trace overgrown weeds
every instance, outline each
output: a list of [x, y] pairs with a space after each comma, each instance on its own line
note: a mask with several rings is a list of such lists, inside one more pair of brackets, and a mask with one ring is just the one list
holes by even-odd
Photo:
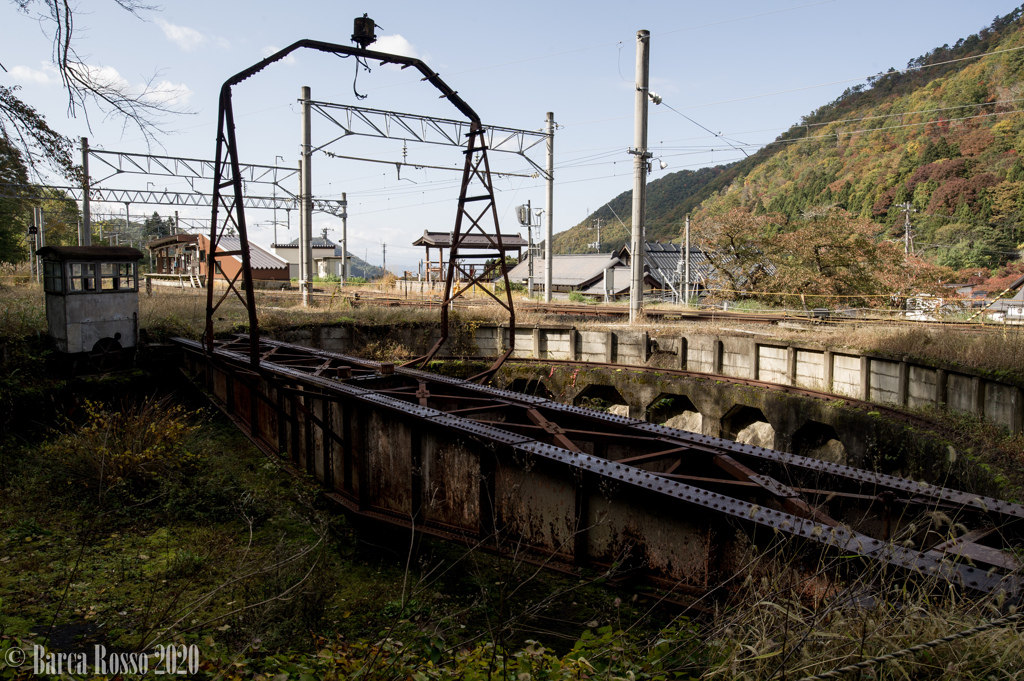
[[988, 371], [994, 374], [1024, 380], [1024, 327], [1013, 326], [979, 333], [970, 333], [955, 329], [939, 329], [904, 327], [883, 330], [870, 327], [861, 328], [851, 333], [847, 341], [850, 345], [862, 347], [866, 350], [898, 356], [909, 356], [916, 359], [931, 359], [976, 370]]
[[50, 481], [58, 489], [72, 486], [88, 495], [94, 494], [100, 503], [111, 493], [133, 500], [139, 499], [149, 490], [193, 470], [201, 461], [201, 456], [185, 445], [198, 429], [197, 414], [165, 398], [150, 398], [137, 403], [115, 408], [88, 400], [84, 401], [84, 422], [45, 445], [39, 452], [39, 458], [54, 463], [55, 469]]
[[754, 568], [729, 603], [722, 606], [701, 634], [706, 644], [720, 651], [722, 659], [705, 673], [705, 679], [753, 679], [801, 678], [873, 659], [864, 672], [874, 679], [1024, 679], [1024, 644], [1020, 620], [893, 659], [874, 660], [911, 647], [963, 632], [1017, 610], [1000, 598], [967, 600], [951, 585], [932, 580], [909, 583], [879, 566], [863, 566], [852, 581], [835, 585], [809, 604], [805, 594], [832, 566], [821, 565], [820, 575], [811, 571], [795, 584], [782, 577], [786, 570]]
[[34, 283], [14, 284], [0, 284], [0, 344], [16, 340], [39, 333], [45, 333], [47, 327], [42, 287]]

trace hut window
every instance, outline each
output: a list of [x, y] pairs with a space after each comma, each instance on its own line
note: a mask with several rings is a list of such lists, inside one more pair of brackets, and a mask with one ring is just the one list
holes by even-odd
[[44, 279], [44, 289], [46, 292], [63, 293], [63, 281], [60, 262], [44, 261], [43, 265]]
[[95, 280], [95, 264], [91, 263], [68, 263], [68, 274], [69, 292], [75, 292], [92, 291], [96, 289]]
[[135, 275], [133, 263], [102, 263], [100, 266], [100, 274], [101, 290], [106, 291], [128, 291], [135, 290]]

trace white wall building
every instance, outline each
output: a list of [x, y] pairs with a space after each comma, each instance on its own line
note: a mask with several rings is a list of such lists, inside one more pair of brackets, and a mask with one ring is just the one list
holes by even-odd
[[[297, 238], [290, 242], [281, 244], [277, 243], [271, 245], [271, 252], [289, 263], [290, 278], [299, 279], [299, 240]], [[326, 230], [323, 235], [312, 239], [312, 259], [315, 264], [317, 260], [327, 257], [332, 257], [336, 255], [336, 248], [340, 252], [339, 246], [326, 237]], [[318, 270], [314, 267], [313, 272], [315, 276]]]

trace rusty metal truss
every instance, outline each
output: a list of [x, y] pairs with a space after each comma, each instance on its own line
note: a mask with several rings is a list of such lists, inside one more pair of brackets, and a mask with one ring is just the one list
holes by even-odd
[[[342, 104], [313, 101], [309, 104], [312, 110], [341, 129], [342, 134], [315, 148], [314, 151], [321, 151], [338, 141], [351, 136], [364, 136], [467, 148], [471, 136], [472, 122], [372, 109]], [[487, 125], [483, 127], [479, 144], [492, 151], [513, 153], [522, 158], [533, 170], [533, 174], [500, 173], [515, 176], [535, 176], [550, 179], [547, 169], [529, 157], [528, 152], [542, 145], [549, 138], [546, 132], [525, 130]]]
[[[243, 184], [244, 178], [236, 139], [231, 88], [299, 49], [311, 49], [344, 57], [355, 57], [356, 61], [372, 61], [415, 69], [468, 120], [468, 127], [463, 180], [450, 256], [449, 276], [442, 313], [442, 339], [424, 361], [432, 357], [448, 337], [448, 304], [467, 289], [458, 287], [452, 292], [452, 277], [459, 266], [458, 247], [466, 233], [480, 230], [484, 214], [491, 214], [494, 225], [494, 240], [498, 253], [497, 264], [505, 283], [505, 301], [496, 298], [509, 313], [510, 338], [514, 338], [514, 315], [512, 297], [494, 200], [494, 193], [487, 156], [487, 134], [476, 112], [426, 64], [414, 58], [307, 39], [296, 42], [230, 78], [222, 85], [219, 104], [217, 141], [214, 165], [210, 247], [208, 255], [207, 310], [205, 346], [210, 354], [215, 348], [213, 321], [216, 311], [231, 292], [247, 307], [250, 335], [249, 363], [256, 369], [260, 362], [258, 318], [253, 293], [252, 275], [246, 226]], [[219, 259], [240, 254], [242, 266], [223, 294], [214, 301], [214, 279]], [[230, 230], [237, 232], [240, 245], [237, 251], [219, 251], [220, 238]], [[478, 202], [486, 207], [482, 213], [473, 217], [466, 206]], [[485, 380], [511, 352], [510, 348], [480, 380]], [[468, 224], [463, 225], [463, 216], [469, 216]], [[480, 193], [467, 194], [472, 187]]]
[[738, 544], [796, 546], [834, 578], [874, 563], [907, 578], [938, 580], [977, 594], [1021, 597], [1024, 507], [1009, 502], [689, 432], [415, 370], [277, 342], [259, 342], [260, 371], [250, 369], [251, 337], [218, 342], [210, 354], [196, 341], [174, 339], [184, 350], [186, 373], [207, 386], [217, 403], [262, 450], [317, 478], [329, 497], [360, 517], [501, 552], [526, 553], [539, 563], [563, 569], [599, 568], [620, 577], [641, 579], [676, 593], [704, 593], [729, 584], [743, 567]]
[[[441, 336], [425, 356], [409, 362], [408, 366], [424, 367], [433, 360], [448, 338], [451, 303], [466, 292], [492, 276], [495, 271], [500, 271], [504, 282], [504, 300], [485, 287], [478, 287], [507, 311], [509, 318], [509, 346], [495, 360], [488, 370], [470, 379], [486, 383], [514, 351], [515, 337], [515, 314], [505, 257], [505, 249], [499, 227], [493, 187], [488, 161], [484, 130], [476, 125], [470, 129], [468, 145], [465, 151], [465, 167], [460, 193], [457, 218], [451, 242], [445, 288], [441, 309]], [[467, 239], [474, 236], [481, 237], [495, 251], [489, 252], [466, 249], [460, 254], [460, 248]], [[486, 224], [493, 224], [493, 232], [487, 232]]]

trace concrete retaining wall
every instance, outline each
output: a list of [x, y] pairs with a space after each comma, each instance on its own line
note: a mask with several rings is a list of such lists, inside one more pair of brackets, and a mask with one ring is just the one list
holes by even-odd
[[[645, 365], [809, 388], [861, 400], [912, 407], [934, 406], [976, 414], [1019, 434], [1024, 426], [1024, 397], [1019, 386], [966, 372], [962, 368], [868, 355], [775, 340], [701, 334], [650, 337], [647, 332], [630, 330], [582, 330], [565, 326], [543, 325], [517, 328], [514, 357], [631, 365]], [[273, 334], [278, 340], [345, 353], [358, 353], [370, 343], [398, 343], [412, 353], [425, 353], [439, 336], [436, 327], [421, 325], [406, 327], [364, 327], [344, 325], [292, 329]], [[475, 328], [476, 351], [466, 353], [493, 357], [508, 346], [508, 328], [502, 325], [482, 325]], [[439, 356], [449, 357], [450, 348], [445, 346]]]
[[[977, 414], [1018, 434], [1024, 425], [1024, 396], [1018, 386], [972, 374], [961, 369], [870, 355], [865, 355], [774, 340], [764, 342], [751, 338], [693, 334], [665, 337], [630, 330], [582, 331], [567, 327], [538, 326], [517, 329], [515, 357], [654, 366], [802, 387], [877, 403], [914, 407], [930, 405]], [[499, 327], [481, 327], [477, 332], [480, 349], [494, 345], [481, 342], [485, 338], [494, 338]]]

